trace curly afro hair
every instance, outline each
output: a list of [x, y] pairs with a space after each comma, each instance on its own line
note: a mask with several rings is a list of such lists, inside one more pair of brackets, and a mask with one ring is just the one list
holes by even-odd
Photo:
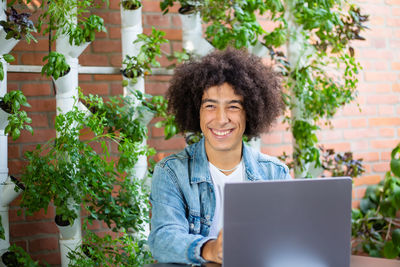
[[169, 102], [169, 111], [175, 115], [176, 122], [182, 132], [201, 132], [199, 118], [201, 102], [204, 91], [213, 86], [219, 86], [226, 82], [233, 87], [235, 94], [243, 96], [244, 101], [243, 105], [246, 113], [246, 128], [244, 134], [250, 139], [258, 136], [269, 129], [272, 124], [281, 113], [283, 109], [283, 104], [281, 92], [281, 84], [280, 75], [271, 68], [264, 65], [259, 58], [243, 50], [238, 50], [229, 48], [224, 51], [215, 51], [204, 57], [199, 60], [192, 60], [176, 68], [167, 93], [167, 98]]

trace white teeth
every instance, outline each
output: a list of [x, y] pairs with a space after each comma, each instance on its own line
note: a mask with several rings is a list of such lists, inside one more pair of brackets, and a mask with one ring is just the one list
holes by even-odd
[[218, 131], [213, 130], [214, 134], [219, 135], [217, 136], [222, 136], [227, 134], [231, 131], [227, 130], [229, 131], [222, 131], [224, 132]]

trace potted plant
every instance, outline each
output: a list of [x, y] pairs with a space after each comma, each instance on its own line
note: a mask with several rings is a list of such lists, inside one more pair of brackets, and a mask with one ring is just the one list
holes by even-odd
[[12, 49], [20, 39], [24, 38], [29, 44], [31, 40], [37, 41], [31, 33], [32, 32], [36, 32], [36, 27], [35, 29], [33, 22], [28, 18], [32, 15], [28, 13], [18, 13], [12, 6], [9, 11], [5, 11], [7, 18], [7, 20], [0, 21], [0, 25], [2, 26], [2, 30], [0, 32], [0, 54], [4, 54], [10, 52]]
[[[80, 93], [81, 101], [93, 112], [89, 116], [84, 111], [80, 111], [76, 106], [69, 112], [57, 115], [55, 122], [57, 136], [43, 145], [38, 145], [34, 151], [27, 152], [25, 156], [29, 162], [21, 178], [27, 189], [22, 193], [21, 207], [26, 209], [27, 215], [42, 209], [46, 210], [50, 203], [54, 203], [56, 210], [56, 214], [61, 216], [58, 224], [68, 224], [73, 225], [73, 221], [78, 217], [77, 211], [81, 206], [88, 215], [83, 224], [86, 234], [82, 243], [93, 245], [101, 250], [108, 249], [109, 245], [102, 248], [102, 244], [112, 242], [122, 249], [127, 246], [132, 246], [141, 240], [135, 239], [133, 243], [120, 243], [109, 236], [101, 238], [99, 242], [90, 242], [94, 237], [87, 228], [87, 224], [95, 220], [103, 221], [115, 232], [125, 229], [140, 232], [148, 215], [147, 193], [142, 181], [135, 179], [132, 170], [139, 156], [154, 154], [153, 150], [142, 144], [147, 132], [146, 126], [142, 124], [137, 116], [139, 108], [134, 105], [135, 99], [131, 97], [112, 97], [109, 101], [105, 101], [99, 96], [85, 96]], [[118, 159], [110, 155], [108, 142], [116, 144], [119, 152]], [[149, 252], [143, 251], [135, 251], [138, 258], [143, 258]], [[98, 264], [104, 258], [99, 257]], [[97, 151], [92, 147], [100, 147]]]
[[66, 59], [64, 55], [60, 53], [52, 51], [48, 55], [43, 58], [43, 61], [47, 61], [45, 65], [43, 66], [41, 71], [42, 75], [46, 75], [47, 77], [51, 77], [55, 80], [66, 75], [70, 70], [70, 66], [67, 64]]
[[124, 79], [123, 86], [133, 85], [138, 81], [138, 77], [142, 75], [146, 75], [151, 73], [151, 67], [159, 67], [160, 63], [156, 59], [157, 56], [161, 56], [161, 52], [160, 45], [168, 41], [164, 38], [165, 33], [157, 30], [153, 27], [150, 35], [143, 34], [139, 34], [136, 39], [134, 43], [138, 43], [142, 44], [139, 52], [137, 56], [133, 56], [127, 55], [123, 62], [124, 68], [122, 71], [123, 76], [127, 79]]
[[15, 141], [20, 135], [22, 129], [26, 130], [33, 134], [33, 130], [31, 126], [27, 125], [33, 121], [28, 117], [26, 111], [20, 110], [21, 106], [30, 107], [30, 106], [22, 92], [23, 91], [15, 90], [7, 93], [2, 97], [0, 97], [0, 129], [4, 129], [5, 134], [10, 134]]
[[82, 19], [76, 24], [68, 23], [67, 29], [57, 40], [57, 50], [68, 56], [73, 58], [77, 58], [95, 38], [95, 32], [106, 32], [106, 29], [104, 25], [104, 20], [100, 17], [96, 15], [92, 15], [87, 18]]
[[361, 201], [359, 209], [353, 209], [352, 214], [352, 234], [353, 252], [358, 253], [362, 252], [367, 253], [371, 256], [375, 257], [396, 258], [400, 258], [400, 220], [398, 216], [400, 209], [400, 143], [392, 151], [391, 155], [390, 170], [386, 174], [384, 179], [379, 184], [368, 186], [366, 190], [365, 195]]
[[121, 6], [120, 13], [121, 11], [121, 25], [124, 27], [128, 27], [140, 25], [141, 28], [142, 19], [141, 14], [141, 8], [142, 6], [141, 1], [137, 0], [124, 0], [120, 2]]

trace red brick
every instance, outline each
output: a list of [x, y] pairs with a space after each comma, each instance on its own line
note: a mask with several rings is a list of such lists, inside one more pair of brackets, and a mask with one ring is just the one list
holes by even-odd
[[10, 231], [12, 236], [15, 237], [26, 237], [38, 235], [43, 234], [53, 234], [58, 233], [58, 230], [55, 223], [53, 222], [31, 222], [29, 223], [25, 223], [11, 224], [10, 227]]
[[370, 127], [379, 126], [400, 126], [400, 118], [398, 117], [388, 117], [384, 118], [369, 118], [369, 125]]
[[290, 145], [286, 145], [274, 146], [270, 145], [268, 146], [262, 146], [261, 148], [261, 152], [268, 155], [275, 156], [282, 156], [284, 151], [287, 155], [291, 155], [293, 150], [292, 146]]
[[[164, 29], [162, 30], [166, 33], [165, 38], [169, 40], [181, 40], [182, 38], [182, 30], [180, 29]], [[143, 30], [145, 34], [150, 34], [152, 29], [151, 30], [151, 26], [150, 28], [144, 28], [144, 30]]]
[[88, 229], [91, 230], [97, 230], [101, 228], [100, 226], [100, 222], [98, 221], [93, 221], [93, 224], [88, 224]]
[[16, 160], [9, 160], [8, 162], [9, 174], [14, 176], [22, 174], [23, 170], [27, 164], [27, 162], [20, 161]]
[[371, 147], [377, 149], [386, 149], [384, 148], [393, 149], [399, 142], [399, 140], [372, 140], [371, 143]]
[[359, 208], [360, 202], [359, 200], [353, 200], [352, 203], [352, 208]]
[[10, 209], [9, 212], [9, 222], [20, 222], [25, 220], [24, 212], [23, 210], [19, 211], [21, 212], [21, 215], [18, 215], [18, 211], [21, 209]]
[[43, 238], [32, 240], [29, 241], [29, 249], [32, 254], [33, 251], [33, 253], [41, 251], [58, 250], [59, 246], [57, 237], [46, 237], [48, 238]]
[[26, 111], [33, 112], [52, 111], [56, 111], [56, 99], [54, 98], [50, 99], [28, 99], [29, 104], [30, 102], [31, 107], [26, 109], [28, 110]]
[[107, 11], [105, 12], [97, 12], [98, 15], [104, 19], [105, 24], [110, 25], [120, 25], [121, 23], [121, 19], [120, 12], [116, 11]]
[[336, 129], [344, 128], [348, 128], [349, 124], [349, 119], [332, 119], [331, 122], [332, 122], [332, 126]]
[[85, 95], [90, 94], [104, 95], [108, 95], [109, 93], [109, 84], [105, 83], [95, 83], [85, 84], [81, 83], [81, 85], [80, 85], [82, 90]]
[[[370, 59], [387, 60], [391, 60], [395, 56], [393, 52], [392, 51], [382, 50], [376, 50], [375, 48], [373, 49], [366, 49], [360, 50], [359, 57], [366, 59]], [[386, 37], [391, 37], [392, 33], [384, 30], [382, 31], [378, 31], [382, 34], [379, 34], [381, 35], [376, 37], [383, 37], [385, 36], [381, 36], [383, 33], [387, 35]]]
[[262, 142], [267, 145], [274, 144], [280, 144], [282, 141], [282, 134], [278, 132], [279, 133], [274, 133], [276, 132], [268, 134], [263, 134], [261, 137]]
[[356, 188], [356, 186], [365, 185], [370, 185], [377, 184], [381, 181], [381, 177], [378, 175], [367, 175], [369, 176], [364, 176], [353, 179], [353, 184]]
[[51, 94], [52, 90], [50, 84], [51, 83], [30, 83], [32, 82], [23, 84], [21, 89], [23, 92], [25, 96], [46, 96]]
[[55, 217], [55, 210], [53, 206], [49, 206], [46, 213], [44, 209], [42, 209], [34, 214], [34, 215], [26, 217], [27, 221], [34, 221], [49, 220], [53, 222]]
[[43, 57], [47, 55], [49, 53], [42, 52], [44, 53], [38, 52], [31, 53], [25, 52], [21, 57], [21, 63], [25, 65], [42, 65], [44, 64]]
[[49, 120], [46, 113], [35, 114], [29, 113], [28, 116], [32, 119], [32, 123], [31, 126], [35, 128], [40, 127], [49, 127]]
[[[95, 41], [100, 39], [104, 39], [108, 37], [108, 32], [96, 32], [95, 35]], [[91, 48], [87, 49], [90, 50], [90, 49]]]
[[150, 147], [154, 147], [158, 149], [159, 150], [165, 151], [172, 150], [182, 150], [185, 146], [186, 145], [185, 141], [183, 137], [174, 137], [168, 140], [160, 139], [152, 139], [148, 140], [148, 144]]
[[[161, 12], [160, 5], [159, 1], [155, 1], [147, 0], [142, 2], [142, 12], [156, 12], [162, 14]], [[171, 8], [170, 11], [171, 12], [172, 12]]]
[[145, 89], [147, 93], [154, 95], [165, 95], [169, 85], [167, 83], [163, 82], [146, 82], [145, 85]]
[[8, 146], [8, 157], [9, 159], [18, 158], [20, 157], [20, 147], [18, 145], [14, 145], [10, 144]]
[[123, 94], [123, 90], [122, 83], [112, 83], [111, 86], [111, 95], [121, 95]]
[[393, 70], [400, 70], [400, 62], [392, 62], [392, 65], [391, 66]]
[[391, 116], [395, 115], [395, 111], [393, 106], [389, 105], [380, 105], [378, 108], [378, 115], [387, 116], [387, 115]]
[[352, 128], [366, 127], [367, 125], [367, 119], [363, 118], [359, 118], [361, 119], [352, 119], [350, 122]]
[[153, 138], [156, 137], [164, 137], [164, 127], [161, 128], [153, 127], [151, 129], [151, 135]]
[[107, 75], [95, 74], [97, 75], [93, 75], [94, 79], [94, 80], [99, 81], [121, 81], [122, 83], [122, 75], [112, 74], [114, 75]]
[[400, 19], [395, 17], [394, 18], [390, 17], [388, 17], [387, 16], [386, 21], [387, 26], [400, 27]]
[[171, 15], [172, 23], [173, 28], [177, 28], [181, 29], [182, 25], [182, 22], [179, 16], [175, 15], [173, 15], [172, 17]]
[[377, 137], [378, 136], [378, 132], [376, 130], [372, 129], [351, 129], [349, 130], [344, 130], [343, 133], [345, 139], [362, 139], [366, 138]]
[[119, 54], [122, 50], [121, 41], [119, 40], [98, 40], [92, 44], [93, 50], [93, 51], [97, 53], [114, 52], [119, 52]]
[[79, 74], [78, 77], [79, 81], [93, 81], [93, 75], [91, 74]]
[[37, 43], [33, 42], [32, 42], [28, 45], [24, 42], [20, 41], [14, 48], [13, 50], [16, 51], [42, 51], [47, 52], [48, 50], [48, 40], [43, 39], [39, 39]]
[[390, 48], [395, 48], [395, 49], [399, 47], [400, 45], [400, 40], [396, 39], [391, 39], [389, 40]]
[[122, 57], [119, 53], [118, 55], [113, 55], [109, 56], [109, 58], [111, 66], [116, 67], [117, 67], [121, 68], [122, 64]]
[[386, 137], [395, 137], [395, 129], [391, 128], [382, 128], [380, 129], [379, 130], [379, 136]]
[[391, 169], [390, 168], [389, 162], [379, 162], [381, 163], [377, 163], [373, 164], [373, 171], [378, 172], [385, 172]]
[[108, 66], [109, 62], [108, 57], [107, 55], [89, 54], [84, 54], [79, 57], [79, 63], [83, 66]]
[[379, 71], [366, 71], [364, 72], [365, 78], [365, 80], [369, 82], [384, 82], [382, 81], [388, 82], [388, 81], [392, 82], [396, 81], [396, 73], [394, 72], [387, 72], [383, 71], [377, 72]]
[[369, 141], [361, 138], [360, 139], [352, 141], [351, 142], [351, 151], [356, 151], [361, 152], [368, 151], [369, 147]]
[[50, 81], [50, 79], [44, 76], [43, 76], [39, 73], [11, 73], [11, 72], [7, 74], [8, 80], [9, 81], [46, 81]]
[[378, 161], [379, 159], [379, 153], [377, 152], [356, 152], [358, 153], [354, 153], [354, 158], [358, 159], [362, 159], [364, 163], [365, 162], [371, 162]]
[[400, 0], [385, 0], [385, 3], [391, 6], [396, 5], [400, 5]]
[[110, 39], [119, 39], [117, 40], [121, 39], [121, 27], [108, 27], [108, 31]]
[[145, 23], [143, 23], [147, 26], [154, 26], [157, 28], [166, 28], [170, 27], [170, 17], [167, 13], [167, 15], [154, 14], [156, 15], [149, 14], [148, 15], [144, 15], [145, 21], [144, 19]]
[[153, 159], [157, 162], [158, 162], [164, 158], [174, 153], [172, 152], [160, 152], [156, 154]]
[[391, 151], [387, 151], [385, 152], [381, 152], [380, 155], [380, 159], [381, 161], [385, 161], [389, 162], [391, 159]]
[[364, 197], [366, 189], [366, 187], [361, 187], [363, 188], [357, 188], [355, 191], [355, 197], [356, 199], [360, 199]]

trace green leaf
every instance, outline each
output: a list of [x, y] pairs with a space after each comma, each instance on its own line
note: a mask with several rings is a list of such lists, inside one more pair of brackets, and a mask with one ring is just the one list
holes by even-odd
[[396, 247], [400, 248], [400, 229], [398, 228], [396, 229], [392, 232], [392, 239], [393, 243]]
[[397, 257], [400, 251], [399, 247], [395, 246], [393, 242], [391, 241], [387, 241], [384, 246], [383, 250], [383, 254], [385, 258], [393, 259]]
[[4, 54], [3, 57], [6, 62], [10, 63], [14, 61], [15, 61], [15, 59], [12, 55], [8, 54]]

